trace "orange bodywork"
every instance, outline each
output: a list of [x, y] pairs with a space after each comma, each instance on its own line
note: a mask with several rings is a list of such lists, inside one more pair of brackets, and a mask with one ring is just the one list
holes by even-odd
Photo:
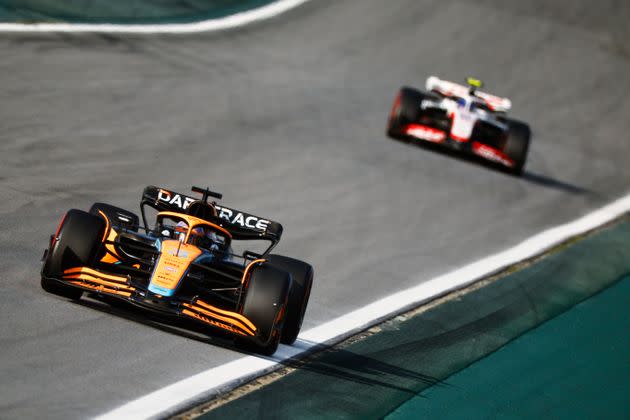
[[103, 237], [101, 241], [105, 241], [106, 236], [107, 238], [108, 233], [110, 230], [111, 224], [108, 217], [106, 215], [103, 211], [99, 210], [99, 214], [103, 217], [106, 223], [106, 227], [104, 231]]
[[231, 239], [231, 234], [223, 228], [217, 225], [194, 216], [173, 212], [160, 212], [157, 217], [170, 217], [185, 221], [187, 226], [185, 236], [182, 241], [173, 239], [167, 239], [162, 241], [161, 246], [161, 253], [151, 279], [149, 290], [155, 293], [168, 296], [172, 295], [184, 275], [193, 261], [202, 254], [202, 250], [196, 246], [188, 243], [194, 229], [198, 227], [205, 226], [209, 227], [217, 231]]
[[238, 332], [239, 334], [253, 336], [255, 335], [257, 329], [251, 321], [241, 314], [235, 312], [223, 310], [199, 300], [197, 300], [190, 304], [186, 303], [182, 304], [186, 308], [182, 313], [213, 325], [225, 328], [224, 325], [229, 325], [229, 330]]
[[94, 290], [98, 292], [102, 292], [129, 297], [136, 289], [128, 284], [128, 278], [125, 277], [102, 273], [87, 267], [77, 267], [65, 270], [62, 278], [72, 284]]
[[[103, 211], [99, 210], [99, 214], [103, 217], [106, 223], [106, 226], [102, 242], [113, 242], [117, 236], [117, 232], [111, 227], [111, 223], [106, 215]], [[106, 252], [104, 256], [101, 258], [100, 262], [113, 264], [121, 260], [117, 257], [119, 257], [112, 243], [105, 245]]]
[[179, 240], [163, 240], [162, 245], [161, 254], [153, 275], [151, 282], [161, 288], [171, 290], [175, 288], [186, 271], [189, 267], [190, 263], [196, 259], [202, 252], [198, 247], [180, 242]]
[[263, 263], [267, 260], [263, 259], [256, 259], [249, 263], [245, 269], [242, 276], [241, 283], [242, 285], [246, 285], [248, 281], [248, 275], [250, 271], [255, 265]]
[[223, 234], [231, 239], [232, 237], [231, 233], [222, 227], [218, 225], [196, 217], [190, 215], [174, 212], [160, 212], [157, 216], [169, 216], [181, 219], [185, 221], [188, 225], [188, 231], [185, 238], [184, 242], [188, 242], [192, 230], [196, 227], [205, 225], [217, 230]]
[[[117, 253], [115, 249], [113, 244], [109, 243], [104, 245], [107, 251], [100, 261], [104, 263], [108, 263], [112, 264], [120, 261]], [[106, 240], [109, 242], [113, 242], [117, 237], [117, 233], [114, 229], [110, 229], [108, 236]]]
[[246, 336], [249, 335], [254, 335], [243, 331], [229, 324], [224, 323], [212, 318], [207, 317], [198, 313], [185, 309], [181, 312], [183, 314], [203, 322], [212, 326], [227, 330], [233, 333]]
[[[174, 239], [166, 239], [161, 242], [160, 256], [154, 269], [150, 284], [157, 286], [162, 289], [175, 290], [186, 273], [191, 263], [201, 255], [203, 251], [198, 247], [187, 243], [193, 229], [201, 225], [210, 226], [231, 239], [232, 234], [220, 226], [194, 216], [173, 212], [160, 212], [159, 215], [175, 217], [184, 220], [188, 225], [185, 239], [181, 241]], [[218, 308], [200, 300], [196, 299], [189, 303], [181, 303], [181, 314], [209, 325], [223, 329], [242, 336], [255, 336], [257, 332], [256, 326], [246, 317], [240, 313]], [[63, 272], [62, 279], [70, 284], [99, 293], [105, 293], [122, 297], [130, 297], [136, 292], [136, 288], [130, 285], [130, 277], [104, 273], [88, 267], [77, 267], [68, 269]], [[107, 224], [102, 239], [106, 252], [99, 262], [113, 264], [119, 262], [120, 258], [113, 244], [118, 234], [104, 213], [99, 211]], [[248, 264], [243, 273], [241, 284], [246, 286], [253, 267], [265, 261], [264, 259], [257, 259]], [[136, 263], [133, 267], [140, 268]]]

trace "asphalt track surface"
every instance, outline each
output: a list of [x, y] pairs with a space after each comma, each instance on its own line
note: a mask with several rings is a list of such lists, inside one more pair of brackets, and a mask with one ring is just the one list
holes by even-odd
[[[500, 250], [542, 230], [573, 219], [626, 193], [629, 179], [630, 83], [629, 6], [623, 1], [536, 1], [525, 4], [500, 1], [317, 0], [270, 21], [223, 33], [180, 36], [4, 35], [0, 38], [0, 122], [0, 268], [2, 321], [0, 325], [0, 412], [2, 417], [81, 418], [99, 414], [178, 380], [242, 356], [222, 340], [171, 330], [136, 312], [87, 300], [77, 304], [45, 294], [39, 287], [40, 256], [61, 215], [70, 207], [86, 208], [98, 199], [136, 210], [142, 188], [149, 183], [185, 190], [190, 184], [208, 184], [225, 194], [225, 203], [282, 222], [286, 230], [278, 251], [310, 261], [316, 267], [316, 279], [305, 321], [305, 330], [390, 294]], [[385, 120], [396, 89], [402, 84], [422, 85], [430, 73], [457, 81], [470, 74], [484, 79], [490, 91], [513, 99], [513, 116], [531, 123], [534, 137], [524, 178], [516, 178], [480, 165], [384, 138]]]

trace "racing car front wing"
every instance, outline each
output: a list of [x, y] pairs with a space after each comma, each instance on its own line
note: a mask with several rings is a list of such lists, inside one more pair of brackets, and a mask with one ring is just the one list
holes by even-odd
[[473, 141], [465, 142], [470, 146], [464, 149], [461, 144], [453, 144], [445, 132], [441, 130], [425, 125], [413, 123], [403, 127], [402, 132], [407, 136], [417, 139], [446, 146], [461, 151], [468, 151], [475, 155], [487, 160], [498, 163], [510, 168], [514, 167], [514, 161], [501, 151], [484, 143]]
[[255, 336], [257, 332], [256, 326], [246, 317], [236, 312], [218, 308], [197, 298], [187, 301], [180, 301], [154, 294], [145, 290], [139, 289], [131, 284], [131, 277], [105, 273], [88, 267], [75, 267], [64, 271], [62, 278], [56, 280], [90, 292], [120, 298], [128, 302], [151, 310], [189, 318], [207, 325], [225, 330], [234, 334], [244, 336]]

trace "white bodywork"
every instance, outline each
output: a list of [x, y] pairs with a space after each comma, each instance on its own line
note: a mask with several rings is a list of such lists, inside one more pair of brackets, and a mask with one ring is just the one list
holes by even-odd
[[[429, 76], [426, 81], [426, 88], [428, 92], [433, 90], [441, 93], [446, 96], [453, 96], [464, 97], [469, 95], [469, 88], [450, 81], [442, 80], [435, 76]], [[511, 102], [509, 99], [500, 97], [483, 92], [477, 91], [475, 95], [485, 101], [494, 111], [501, 112], [507, 112], [511, 107]]]
[[431, 76], [426, 81], [426, 90], [440, 93], [443, 97], [436, 100], [427, 99], [422, 102], [422, 109], [437, 108], [445, 110], [452, 122], [449, 135], [454, 140], [458, 142], [466, 142], [470, 140], [476, 123], [481, 120], [506, 131], [508, 127], [494, 116], [495, 112], [506, 112], [512, 104], [508, 98], [501, 98], [484, 92], [476, 91], [472, 95], [468, 87]]
[[[481, 87], [481, 82], [469, 79], [470, 86], [464, 86], [432, 76], [426, 80], [426, 92], [418, 91], [412, 88], [403, 88], [394, 102], [388, 123], [388, 136], [395, 138], [411, 138], [444, 145], [450, 148], [482, 157], [487, 160], [496, 162], [513, 169], [517, 163], [509, 153], [509, 142], [512, 124], [504, 113], [511, 108], [511, 100], [475, 90], [477, 86]], [[402, 114], [403, 105], [409, 108]], [[522, 170], [522, 162], [517, 169]]]
[[475, 112], [470, 109], [470, 102], [466, 101], [463, 106], [456, 105], [455, 109], [449, 112], [452, 118], [451, 137], [455, 140], [469, 140], [472, 134], [475, 124], [479, 117]]

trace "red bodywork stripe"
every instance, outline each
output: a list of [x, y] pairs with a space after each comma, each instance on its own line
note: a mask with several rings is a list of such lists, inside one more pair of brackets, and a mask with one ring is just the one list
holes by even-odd
[[438, 143], [444, 142], [446, 138], [446, 134], [441, 130], [435, 128], [420, 124], [409, 124], [404, 128], [403, 132], [407, 135], [431, 142]]
[[58, 237], [62, 226], [68, 214], [68, 212], [66, 212], [62, 218], [55, 233], [55, 237]]
[[[438, 143], [443, 143], [446, 139], [446, 134], [442, 131], [425, 125], [417, 124], [409, 124], [402, 130], [405, 134], [410, 136], [431, 142]], [[501, 151], [485, 144], [474, 141], [472, 143], [472, 149], [473, 153], [479, 156], [492, 161], [498, 162], [509, 167], [514, 167], [514, 161]], [[452, 139], [459, 142], [469, 142], [470, 139], [458, 137], [451, 134]]]
[[394, 100], [390, 113], [390, 121], [394, 119], [396, 116], [400, 107], [401, 100], [401, 96], [399, 92]]
[[472, 147], [473, 153], [486, 159], [497, 162], [509, 167], [514, 167], [514, 161], [501, 151], [490, 146], [477, 142], [473, 142]]
[[51, 242], [50, 251], [52, 251], [52, 247], [54, 246], [58, 239], [60, 231], [63, 225], [68, 214], [68, 212], [66, 212], [62, 218], [53, 237]]
[[462, 137], [455, 135], [451, 133], [450, 136], [452, 139], [460, 143], [466, 143], [470, 141], [470, 138]]

